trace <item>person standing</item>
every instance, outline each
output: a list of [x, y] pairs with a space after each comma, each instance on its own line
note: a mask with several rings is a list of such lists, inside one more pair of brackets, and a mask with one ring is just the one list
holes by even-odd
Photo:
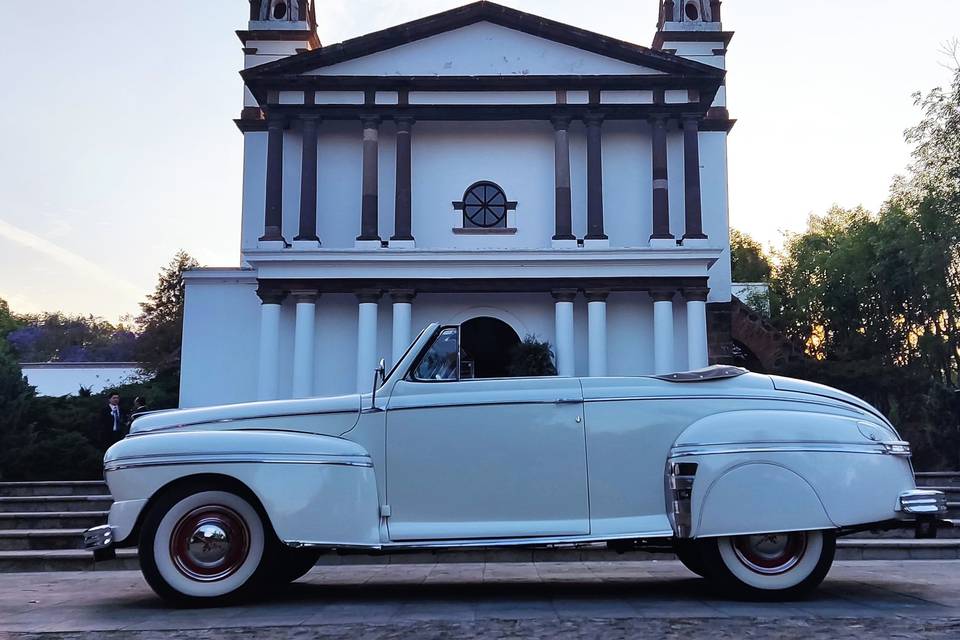
[[108, 403], [104, 417], [104, 426], [105, 436], [104, 440], [107, 446], [108, 446], [122, 439], [124, 429], [123, 416], [120, 407], [120, 398], [119, 394], [114, 393], [109, 396]]

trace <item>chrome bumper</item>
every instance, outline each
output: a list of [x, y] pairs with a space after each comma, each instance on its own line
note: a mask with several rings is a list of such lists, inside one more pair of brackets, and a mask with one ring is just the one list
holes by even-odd
[[113, 527], [109, 525], [102, 525], [86, 530], [83, 534], [83, 545], [84, 549], [95, 551], [111, 548], [115, 540]]
[[947, 499], [945, 493], [941, 491], [924, 489], [916, 489], [907, 491], [901, 493], [899, 497], [899, 511], [906, 514], [919, 515], [938, 515], [947, 513]]

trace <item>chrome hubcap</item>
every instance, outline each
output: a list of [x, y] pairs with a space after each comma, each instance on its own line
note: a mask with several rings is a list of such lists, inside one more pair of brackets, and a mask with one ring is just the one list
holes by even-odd
[[193, 580], [209, 582], [223, 579], [235, 573], [246, 559], [250, 544], [250, 534], [242, 517], [230, 508], [219, 505], [211, 505], [197, 508], [181, 518], [174, 529], [170, 544], [171, 559], [180, 572]]
[[795, 532], [792, 533], [766, 534], [734, 537], [733, 542], [733, 548], [740, 562], [750, 570], [763, 575], [776, 575], [790, 570], [800, 561], [806, 551], [807, 543], [807, 533]]

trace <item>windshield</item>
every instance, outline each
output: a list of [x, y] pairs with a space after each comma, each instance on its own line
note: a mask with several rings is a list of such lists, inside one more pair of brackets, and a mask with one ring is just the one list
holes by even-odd
[[454, 381], [458, 379], [459, 356], [459, 333], [457, 327], [449, 327], [442, 330], [417, 365], [413, 375], [414, 379], [422, 381]]
[[389, 371], [384, 377], [384, 381], [388, 379], [393, 375], [400, 363], [404, 361], [413, 347], [420, 339], [429, 327], [429, 325], [423, 328], [418, 334], [410, 343], [400, 358], [398, 358]]

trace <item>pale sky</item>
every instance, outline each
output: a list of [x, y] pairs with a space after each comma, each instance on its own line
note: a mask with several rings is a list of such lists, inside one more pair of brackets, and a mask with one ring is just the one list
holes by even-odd
[[[207, 266], [237, 266], [239, 249], [242, 137], [232, 122], [241, 109], [241, 45], [233, 31], [246, 27], [246, 0], [138, 0], [20, 2], [3, 0], [7, 7], [0, 73], [0, 283], [0, 294], [17, 312], [56, 311], [99, 314], [111, 321], [138, 310], [137, 304], [154, 285], [157, 272], [182, 247]], [[960, 34], [960, 3], [956, 0], [726, 0], [723, 5], [724, 28], [736, 32], [728, 54], [728, 103], [737, 124], [729, 138], [731, 223], [765, 243], [778, 243], [783, 230], [802, 230], [809, 214], [822, 212], [832, 205], [877, 207], [885, 200], [892, 176], [904, 170], [910, 152], [901, 133], [920, 117], [910, 94], [949, 82], [940, 45]], [[657, 0], [504, 0], [512, 7], [648, 46], [655, 31]], [[464, 4], [464, 0], [318, 0], [319, 38], [328, 44]]]

